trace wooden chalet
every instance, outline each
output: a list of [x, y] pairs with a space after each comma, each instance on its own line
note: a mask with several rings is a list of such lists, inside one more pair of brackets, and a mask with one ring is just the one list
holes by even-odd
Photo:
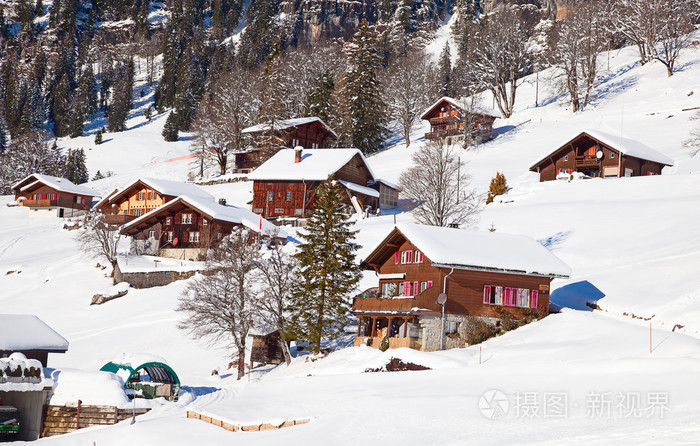
[[567, 278], [570, 273], [569, 267], [534, 240], [528, 237], [403, 223], [396, 226], [391, 232], [361, 263], [363, 269], [374, 270], [378, 276], [378, 297], [354, 298], [352, 311], [359, 321], [356, 345], [367, 343], [368, 338], [372, 338], [371, 346], [378, 347], [384, 337], [388, 337], [390, 347], [408, 347], [428, 351], [440, 349], [441, 307], [436, 301], [441, 293], [447, 294], [444, 328], [447, 348], [463, 346], [467, 328], [464, 322], [468, 316], [482, 317], [494, 323], [506, 312], [516, 319], [539, 312], [548, 313], [550, 284], [554, 277]]
[[187, 260], [203, 260], [206, 256], [207, 250], [236, 228], [246, 228], [257, 234], [286, 238], [286, 234], [271, 223], [246, 209], [219, 204], [211, 200], [202, 199], [198, 197], [181, 196], [125, 224], [120, 233], [132, 237], [130, 255], [150, 255]]
[[22, 353], [29, 359], [35, 359], [41, 362], [42, 366], [46, 367], [49, 353], [64, 353], [68, 350], [69, 342], [35, 315], [7, 314], [0, 314], [0, 358], [5, 358], [16, 352]]
[[81, 215], [92, 208], [93, 197], [99, 196], [99, 193], [85, 186], [74, 184], [68, 179], [40, 174], [32, 174], [12, 186], [18, 205], [29, 208], [29, 217], [69, 217]]
[[302, 118], [282, 120], [273, 125], [267, 124], [259, 124], [242, 130], [243, 134], [252, 138], [255, 149], [246, 150], [234, 153], [236, 172], [243, 173], [251, 172], [261, 164], [261, 158], [262, 146], [266, 144], [273, 144], [280, 148], [294, 148], [298, 146], [303, 148], [314, 149], [329, 147], [332, 141], [337, 140], [337, 135], [324, 121], [317, 117]]
[[460, 100], [448, 97], [442, 97], [425, 111], [421, 119], [430, 121], [431, 131], [425, 134], [425, 138], [429, 140], [441, 139], [447, 144], [454, 144], [463, 141], [466, 133], [464, 128], [465, 124], [473, 127], [470, 133], [472, 141], [478, 143], [489, 140], [493, 137], [493, 123], [499, 116], [477, 107], [469, 107], [467, 100]]
[[252, 206], [253, 212], [271, 219], [297, 219], [310, 217], [315, 207], [315, 192], [319, 185], [330, 177], [336, 179], [345, 188], [345, 202], [361, 212], [392, 209], [398, 205], [398, 188], [389, 182], [376, 178], [359, 149], [303, 149], [282, 149], [247, 177], [253, 181], [253, 197]]
[[182, 195], [199, 198], [205, 200], [211, 200], [215, 198], [195, 185], [191, 184], [152, 178], [140, 178], [120, 190], [115, 191], [96, 204], [95, 208], [99, 210], [105, 214], [105, 222], [109, 224], [125, 224], [169, 202]]
[[540, 173], [540, 181], [549, 181], [559, 178], [568, 179], [574, 173], [580, 173], [589, 177], [615, 178], [623, 176], [628, 177], [644, 175], [660, 175], [664, 166], [673, 166], [673, 160], [638, 141], [624, 137], [616, 136], [596, 130], [587, 130], [582, 132], [533, 165], [529, 170]]

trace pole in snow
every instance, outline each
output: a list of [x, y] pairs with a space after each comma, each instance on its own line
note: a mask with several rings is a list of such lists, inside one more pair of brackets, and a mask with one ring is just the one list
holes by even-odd
[[650, 321], [650, 325], [649, 338], [650, 342], [649, 347], [650, 345], [650, 355], [652, 352], [652, 324]]
[[483, 363], [482, 362], [482, 347], [480, 344], [479, 357], [479, 364]]

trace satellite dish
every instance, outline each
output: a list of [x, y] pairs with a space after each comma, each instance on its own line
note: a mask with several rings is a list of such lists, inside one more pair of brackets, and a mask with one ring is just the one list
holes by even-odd
[[178, 243], [178, 238], [177, 237], [172, 240], [173, 245], [177, 245]]
[[596, 153], [596, 158], [600, 160], [601, 159], [603, 158], [604, 154], [603, 150], [602, 149], [598, 149]]
[[445, 305], [445, 304], [447, 300], [447, 296], [445, 293], [441, 293], [438, 295], [437, 302], [440, 305]]

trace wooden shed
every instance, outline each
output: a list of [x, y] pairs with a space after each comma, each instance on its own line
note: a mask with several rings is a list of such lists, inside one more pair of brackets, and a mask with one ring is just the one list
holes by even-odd
[[282, 334], [279, 330], [275, 330], [266, 334], [252, 334], [251, 361], [254, 362], [268, 364], [280, 364], [285, 361], [285, 357], [283, 349], [283, 345], [285, 342]]

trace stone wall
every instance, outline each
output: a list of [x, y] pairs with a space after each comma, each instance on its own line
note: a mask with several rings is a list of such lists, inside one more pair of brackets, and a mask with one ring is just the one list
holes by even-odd
[[154, 238], [150, 238], [143, 240], [138, 240], [132, 237], [130, 247], [129, 255], [158, 255], [159, 244], [158, 240]]
[[[422, 351], [435, 351], [440, 350], [441, 320], [438, 315], [433, 317], [420, 317], [419, 322], [421, 329], [418, 336], [422, 342]], [[467, 336], [467, 324], [464, 323], [468, 316], [449, 314], [445, 314], [445, 326], [449, 322], [453, 322], [457, 323], [457, 334], [460, 336], [444, 336], [445, 344], [445, 349], [462, 348], [467, 346], [466, 340]], [[498, 318], [480, 317], [486, 322], [494, 325], [498, 322]]]
[[127, 282], [134, 288], [147, 288], [167, 285], [177, 280], [183, 280], [191, 277], [198, 271], [188, 271], [182, 272], [168, 271], [132, 272], [122, 273], [118, 265], [116, 265], [114, 273], [114, 277], [117, 282]]

